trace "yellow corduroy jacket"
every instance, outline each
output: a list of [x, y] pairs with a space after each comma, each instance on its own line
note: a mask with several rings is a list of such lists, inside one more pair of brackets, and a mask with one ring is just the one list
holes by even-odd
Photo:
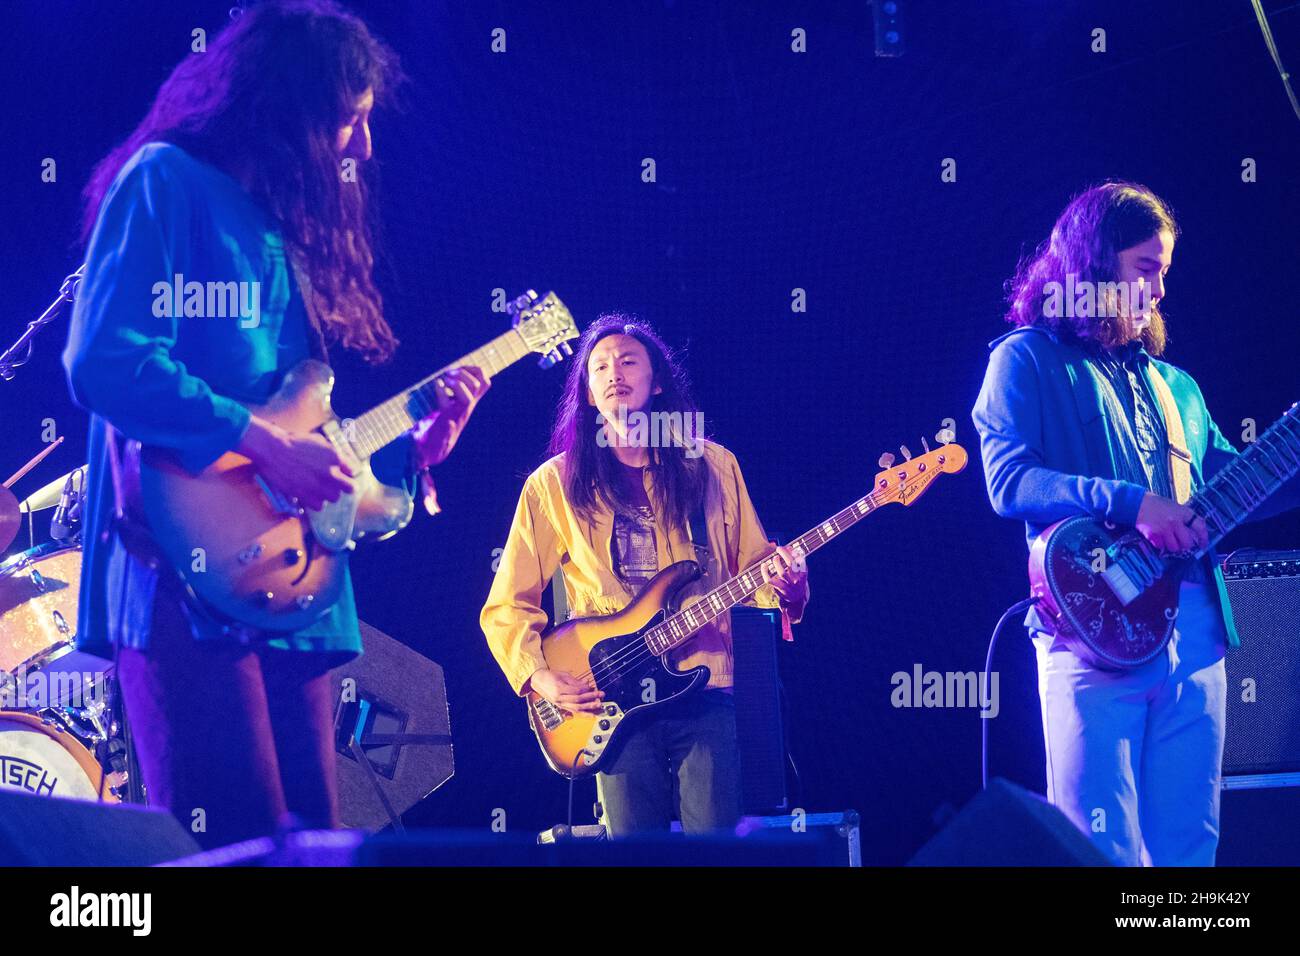
[[[535, 671], [546, 666], [541, 649], [541, 636], [548, 622], [540, 599], [557, 568], [562, 568], [571, 617], [615, 614], [634, 599], [614, 571], [611, 550], [613, 515], [608, 506], [597, 509], [591, 524], [579, 517], [570, 506], [564, 490], [563, 454], [542, 463], [526, 480], [480, 622], [492, 652], [517, 695]], [[700, 595], [738, 573], [771, 550], [734, 455], [720, 444], [702, 443], [710, 474], [704, 501], [709, 558], [706, 576], [686, 588], [682, 604], [689, 604]], [[709, 688], [730, 688], [733, 683], [733, 655], [729, 615], [703, 630], [671, 655], [679, 669], [704, 664], [710, 668]], [[659, 570], [679, 561], [698, 559], [684, 529], [668, 529], [657, 514], [655, 528]], [[781, 604], [771, 585], [765, 585], [746, 603], [774, 609]], [[645, 470], [645, 489], [654, 501], [651, 473]], [[790, 609], [801, 617], [803, 607]]]

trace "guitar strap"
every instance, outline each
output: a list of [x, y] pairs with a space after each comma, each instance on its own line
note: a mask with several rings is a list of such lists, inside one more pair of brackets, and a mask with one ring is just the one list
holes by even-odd
[[307, 319], [307, 334], [308, 346], [313, 358], [328, 364], [328, 347], [319, 315], [318, 306], [312, 285], [305, 269], [299, 261], [298, 255], [290, 253], [288, 259], [303, 302], [304, 311]]
[[696, 554], [696, 559], [703, 570], [704, 575], [708, 576], [709, 556], [707, 529], [705, 518], [704, 502], [705, 494], [697, 504], [690, 517], [687, 530], [689, 539]]
[[[1179, 503], [1186, 503], [1191, 496], [1190, 454], [1187, 450], [1183, 423], [1171, 390], [1161, 374], [1153, 364], [1148, 364], [1155, 393], [1165, 420], [1170, 449], [1170, 468], [1176, 499]], [[1216, 567], [1213, 576], [1226, 629], [1229, 647], [1235, 648], [1241, 646], [1223, 576]]]
[[1169, 464], [1176, 502], [1183, 504], [1190, 500], [1192, 492], [1191, 469], [1191, 456], [1188, 452], [1183, 422], [1170, 388], [1154, 364], [1147, 364], [1156, 397], [1164, 418], [1169, 447]]

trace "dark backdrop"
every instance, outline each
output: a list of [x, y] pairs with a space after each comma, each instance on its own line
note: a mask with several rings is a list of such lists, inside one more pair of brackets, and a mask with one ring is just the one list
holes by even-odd
[[[1223, 431], [1238, 439], [1244, 417], [1266, 425], [1297, 397], [1297, 224], [1300, 133], [1247, 2], [906, 2], [906, 56], [875, 59], [867, 3], [683, 2], [446, 3], [413, 1], [354, 4], [398, 50], [412, 79], [404, 112], [373, 118], [389, 253], [380, 274], [402, 350], [380, 373], [338, 355], [340, 411], [354, 413], [500, 331], [491, 290], [556, 289], [583, 324], [607, 308], [637, 311], [684, 349], [710, 434], [737, 453], [764, 523], [788, 538], [864, 493], [881, 452], [932, 437], [946, 416], [976, 458], [965, 474], [939, 482], [915, 507], [887, 509], [812, 559], [813, 601], [795, 644], [782, 650], [803, 808], [861, 810], [866, 860], [899, 862], [978, 787], [980, 721], [973, 711], [893, 709], [890, 676], [897, 671], [978, 669], [999, 611], [1025, 594], [1023, 527], [994, 517], [986, 501], [969, 414], [985, 365], [986, 343], [1002, 331], [1002, 282], [1075, 190], [1108, 176], [1144, 181], [1174, 205], [1184, 230], [1169, 277], [1170, 359], [1195, 374]], [[521, 709], [489, 654], [476, 622], [524, 475], [540, 462], [563, 375], [525, 363], [500, 375], [456, 453], [437, 473], [444, 512], [359, 555], [353, 565], [362, 617], [445, 665], [459, 762], [456, 778], [408, 815], [407, 824], [484, 827], [504, 808], [510, 829], [541, 828], [564, 819], [565, 787], [537, 754]], [[229, 2], [42, 2], [10, 4], [2, 69], [5, 109], [0, 338], [7, 344], [46, 305], [77, 261], [78, 195], [92, 164], [139, 120], [163, 76], [188, 52], [192, 28], [219, 29]], [[70, 442], [16, 487], [21, 495], [81, 462], [86, 420], [69, 400], [58, 361], [66, 324], [45, 330], [32, 362], [0, 390], [5, 475], [40, 449], [40, 420], [51, 416]], [[992, 726], [994, 771], [1041, 790], [1042, 752], [1030, 645], [1015, 632], [999, 649], [1001, 714]], [[1293, 516], [1238, 531], [1226, 546], [1300, 547], [1300, 522]], [[1300, 63], [1300, 3], [1266, 2], [1284, 59]], [[1089, 52], [1093, 27], [1107, 30], [1107, 53]], [[40, 182], [40, 161], [57, 159], [58, 182]], [[1241, 182], [1242, 158], [1257, 160], [1258, 183]], [[507, 30], [507, 53], [489, 51], [493, 28]], [[791, 52], [792, 28], [807, 30], [807, 53]], [[957, 160], [957, 182], [940, 182], [943, 158]], [[657, 183], [641, 182], [643, 158], [657, 161]], [[791, 312], [793, 288], [806, 289], [807, 312]], [[582, 815], [595, 790], [579, 787]]]

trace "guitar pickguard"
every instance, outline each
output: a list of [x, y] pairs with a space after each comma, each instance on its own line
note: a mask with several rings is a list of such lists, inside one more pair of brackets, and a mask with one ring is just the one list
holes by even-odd
[[353, 547], [356, 540], [369, 535], [382, 539], [406, 526], [413, 514], [413, 501], [403, 490], [384, 485], [375, 477], [368, 459], [361, 462], [355, 455], [337, 419], [332, 418], [319, 429], [356, 471], [353, 481], [354, 492], [327, 503], [320, 509], [309, 513], [309, 521], [314, 538], [327, 550], [337, 552]]

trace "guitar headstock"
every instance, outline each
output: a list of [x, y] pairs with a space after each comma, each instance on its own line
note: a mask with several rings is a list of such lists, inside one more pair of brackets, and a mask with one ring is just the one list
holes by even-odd
[[939, 475], [957, 473], [964, 469], [969, 457], [964, 448], [954, 443], [948, 443], [914, 458], [903, 448], [905, 460], [896, 464], [892, 463], [893, 455], [882, 456], [881, 463], [888, 465], [874, 477], [873, 496], [879, 504], [898, 502], [909, 507], [929, 486]]
[[543, 356], [539, 364], [544, 368], [548, 368], [574, 352], [568, 342], [579, 335], [575, 321], [567, 308], [552, 291], [539, 298], [536, 292], [529, 290], [507, 304], [507, 312], [511, 315], [513, 327], [519, 333], [530, 350]]

